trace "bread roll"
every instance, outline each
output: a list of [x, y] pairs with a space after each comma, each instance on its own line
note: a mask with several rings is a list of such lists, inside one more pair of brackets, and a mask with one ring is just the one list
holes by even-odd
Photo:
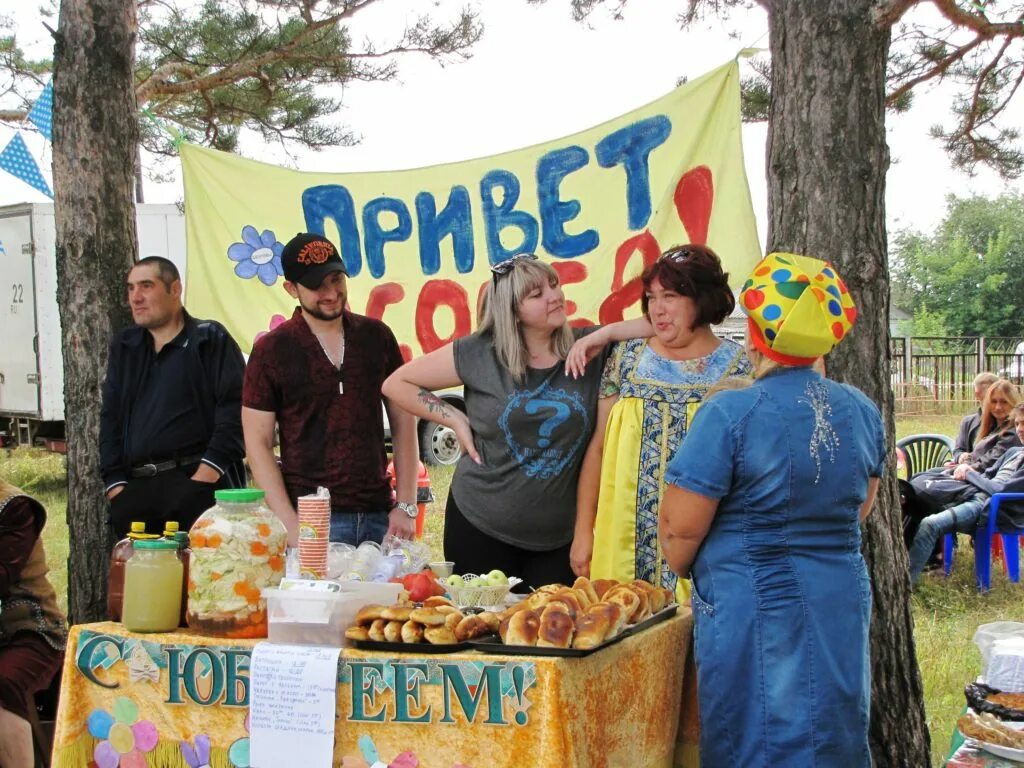
[[457, 640], [452, 630], [444, 626], [433, 626], [424, 628], [424, 637], [429, 643], [437, 645], [456, 644]]
[[461, 621], [464, 617], [461, 612], [456, 611], [456, 612], [447, 613], [445, 616], [444, 626], [453, 632], [455, 628]]
[[388, 624], [386, 620], [378, 618], [372, 621], [368, 630], [368, 635], [369, 639], [378, 642], [385, 642], [384, 627]]
[[534, 610], [524, 610], [513, 615], [510, 619], [506, 635], [505, 642], [510, 645], [534, 646], [537, 644], [540, 621], [540, 615]]
[[404, 622], [394, 620], [392, 621], [388, 621], [384, 628], [384, 635], [387, 642], [397, 643], [402, 642], [401, 631]]
[[654, 588], [648, 595], [650, 603], [650, 609], [652, 614], [656, 613], [664, 608], [666, 604], [666, 597], [665, 590], [658, 588]]
[[444, 626], [448, 614], [435, 608], [417, 608], [410, 612], [409, 619], [428, 627], [433, 626]]
[[568, 614], [550, 605], [541, 614], [538, 634], [537, 647], [567, 648], [571, 647], [575, 630], [575, 624], [573, 620]]
[[482, 611], [477, 617], [486, 624], [490, 633], [497, 633], [501, 622], [497, 614], [489, 611]]
[[512, 618], [512, 615], [502, 619], [498, 628], [498, 633], [502, 643], [507, 643], [507, 636], [508, 628]]
[[454, 632], [456, 639], [461, 642], [491, 633], [487, 623], [475, 615], [469, 615], [464, 617], [455, 627]]
[[601, 644], [606, 639], [610, 626], [609, 616], [604, 612], [599, 610], [594, 612], [588, 612], [577, 619], [575, 633], [572, 644], [572, 648], [583, 649], [591, 649]]
[[567, 614], [575, 621], [576, 617], [583, 612], [572, 597], [565, 600], [555, 597], [550, 600], [543, 608], [542, 612], [549, 609], [558, 610]]
[[424, 637], [424, 626], [411, 620], [403, 624], [401, 630], [401, 640], [405, 643], [418, 643], [423, 641]]
[[630, 618], [630, 622], [635, 624], [647, 618], [651, 615], [649, 592], [642, 587], [632, 584], [628, 586], [640, 600], [640, 606]]
[[621, 633], [625, 627], [628, 615], [621, 605], [605, 602], [600, 602], [591, 607], [588, 611], [588, 614], [600, 614], [606, 616], [609, 621], [609, 627], [606, 633], [605, 639], [609, 640], [615, 637]]
[[581, 576], [576, 579], [573, 585], [574, 589], [581, 591], [585, 594], [588, 600], [588, 607], [593, 604], [599, 602], [599, 598], [590, 580], [586, 577]]
[[383, 618], [382, 613], [385, 609], [385, 606], [377, 604], [370, 604], [362, 607], [357, 613], [356, 618], [356, 623], [360, 625], [368, 625], [374, 620]]
[[603, 601], [621, 606], [626, 614], [626, 623], [632, 623], [632, 616], [640, 610], [640, 598], [631, 590], [624, 586], [616, 586], [605, 593]]
[[572, 609], [570, 612], [574, 617], [578, 614], [585, 612], [585, 607], [577, 594], [573, 591], [568, 589], [553, 596], [549, 602], [558, 601], [566, 604]]
[[605, 594], [613, 587], [618, 585], [617, 581], [613, 579], [598, 579], [590, 582], [599, 601], [603, 599]]
[[380, 618], [392, 621], [404, 622], [409, 620], [413, 608], [410, 606], [393, 605], [382, 609]]
[[367, 628], [362, 626], [354, 625], [345, 630], [345, 637], [350, 640], [357, 641], [365, 641], [370, 639]]

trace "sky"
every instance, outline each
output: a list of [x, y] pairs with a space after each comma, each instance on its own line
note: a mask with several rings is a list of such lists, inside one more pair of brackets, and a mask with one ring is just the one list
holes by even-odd
[[[486, 29], [470, 60], [439, 63], [419, 54], [401, 59], [399, 79], [388, 83], [354, 83], [336, 90], [344, 103], [337, 119], [363, 138], [358, 145], [315, 152], [264, 144], [258, 136], [245, 136], [240, 149], [247, 157], [303, 170], [384, 171], [432, 165], [499, 153], [571, 134], [627, 112], [668, 93], [682, 77], [692, 79], [734, 57], [741, 48], [768, 46], [766, 19], [761, 11], [735, 12], [727, 23], [711, 17], [682, 32], [675, 17], [683, 2], [633, 2], [626, 6], [625, 21], [616, 21], [600, 7], [585, 24], [572, 21], [567, 0], [550, 0], [542, 5], [529, 5], [523, 0], [385, 0], [356, 16], [354, 39], [369, 38], [380, 48], [400, 34], [402, 26], [424, 10], [437, 18], [451, 17], [465, 4], [478, 10]], [[1006, 183], [984, 169], [972, 178], [951, 168], [940, 144], [928, 136], [928, 126], [946, 119], [950, 93], [934, 86], [920, 92], [910, 113], [888, 118], [888, 137], [892, 162], [886, 189], [889, 233], [908, 228], [928, 233], [943, 217], [947, 194], [996, 196], [1006, 190], [1022, 192], [1021, 182]], [[747, 124], [743, 131], [745, 162], [761, 240], [765, 239], [766, 193], [764, 166], [766, 124]], [[20, 43], [38, 55], [44, 55], [50, 39], [30, 6], [14, 11]], [[0, 171], [0, 204], [48, 201], [45, 197], [20, 181]], [[167, 183], [145, 182], [146, 202], [177, 202], [183, 195], [176, 163], [159, 166], [176, 177]], [[27, 145], [49, 178], [50, 146], [36, 133], [23, 131]], [[0, 125], [0, 147], [6, 145], [14, 132]]]

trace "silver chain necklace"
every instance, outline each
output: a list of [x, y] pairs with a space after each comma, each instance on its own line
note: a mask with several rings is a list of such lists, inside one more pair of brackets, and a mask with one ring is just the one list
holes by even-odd
[[344, 331], [342, 331], [339, 358], [337, 364], [327, 350], [319, 335], [315, 333], [313, 334], [321, 348], [325, 356], [328, 360], [333, 368], [337, 370], [339, 375], [338, 388], [339, 394], [343, 394], [343, 381], [341, 377], [344, 362], [345, 352], [345, 338]]

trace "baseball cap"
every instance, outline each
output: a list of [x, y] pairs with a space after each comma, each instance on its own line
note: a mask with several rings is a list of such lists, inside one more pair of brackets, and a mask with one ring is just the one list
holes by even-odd
[[298, 233], [284, 246], [281, 257], [285, 280], [296, 282], [311, 290], [318, 289], [327, 275], [333, 272], [348, 274], [343, 261], [334, 245], [322, 235], [311, 233]]

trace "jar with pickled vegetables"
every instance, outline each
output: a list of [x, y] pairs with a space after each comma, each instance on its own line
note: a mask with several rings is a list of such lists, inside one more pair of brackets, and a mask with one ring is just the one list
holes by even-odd
[[284, 575], [287, 534], [285, 527], [264, 503], [264, 491], [256, 489], [224, 489], [215, 491], [215, 506], [204, 512], [190, 529], [189, 538], [191, 551], [186, 620], [189, 628], [200, 633], [220, 637], [265, 637], [267, 633], [266, 603], [261, 593], [263, 588], [277, 586]]

